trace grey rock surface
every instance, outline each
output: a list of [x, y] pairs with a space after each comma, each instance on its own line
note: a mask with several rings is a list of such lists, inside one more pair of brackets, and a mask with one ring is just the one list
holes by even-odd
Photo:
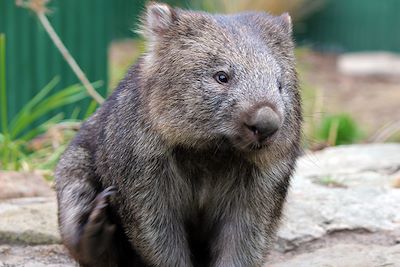
[[49, 198], [25, 198], [5, 200], [0, 202], [0, 243], [15, 244], [50, 244], [59, 243], [60, 239], [58, 231], [57, 216], [57, 210], [55, 198], [54, 196]]
[[392, 53], [384, 52], [361, 52], [357, 53], [350, 53], [339, 56], [337, 64], [338, 70], [342, 73], [352, 75], [357, 75], [362, 76], [371, 75], [394, 76], [400, 75], [400, 56], [396, 54]]
[[77, 266], [68, 256], [65, 250], [62, 245], [44, 245], [32, 246], [20, 245], [22, 246], [14, 245], [13, 246], [7, 245], [0, 245], [0, 267], [66, 267], [70, 267]]
[[[387, 175], [391, 175], [400, 170], [400, 144], [368, 144], [340, 146], [328, 148], [318, 152], [307, 154], [299, 159], [296, 171], [296, 175], [311, 178], [315, 178], [327, 176], [332, 176], [341, 178], [350, 185], [386, 185]], [[359, 174], [372, 174], [383, 175], [374, 177], [371, 181], [363, 177], [359, 177]], [[351, 178], [351, 175], [355, 175], [353, 182]], [[383, 182], [381, 178], [384, 178]]]
[[[399, 176], [400, 166], [400, 144], [375, 144], [336, 147], [303, 156], [299, 161], [292, 183], [284, 213], [284, 219], [279, 231], [276, 246], [265, 266], [272, 267], [350, 267], [400, 266], [400, 189], [393, 186], [393, 179]], [[42, 197], [0, 200], [0, 255], [0, 267], [21, 266], [25, 267], [38, 266], [67, 267], [76, 266], [59, 243], [60, 239], [57, 226], [57, 213], [55, 196]]]
[[269, 267], [384, 267], [396, 267], [400, 266], [400, 245], [390, 247], [378, 246], [372, 244], [370, 245], [348, 244], [341, 244], [321, 249], [312, 252], [299, 255], [291, 259], [269, 265]]
[[295, 249], [303, 244], [329, 235], [341, 231], [363, 231], [369, 233], [381, 231], [393, 233], [395, 239], [400, 240], [400, 190], [392, 186], [393, 177], [400, 168], [400, 144], [380, 144], [378, 145], [356, 145], [331, 148], [310, 155], [306, 155], [300, 159], [292, 184], [284, 214], [283, 224], [278, 233], [277, 249], [283, 252]]

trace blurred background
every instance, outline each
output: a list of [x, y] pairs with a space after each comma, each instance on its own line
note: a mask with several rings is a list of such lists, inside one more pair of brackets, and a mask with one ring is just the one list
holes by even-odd
[[[110, 94], [129, 67], [144, 50], [144, 40], [134, 32], [146, 1], [140, 0], [51, 0], [36, 0], [28, 1], [0, 0], [0, 110], [1, 114], [0, 155], [0, 169], [21, 170], [39, 170], [51, 177], [52, 170], [60, 155], [82, 121], [93, 113], [98, 104], [88, 93], [67, 62], [55, 45], [38, 14], [44, 14], [66, 48], [85, 74], [93, 87], [104, 97]], [[268, 11], [273, 14], [290, 13], [294, 24], [294, 35], [297, 45], [298, 71], [300, 75], [305, 117], [304, 147], [313, 150], [344, 144], [375, 142], [400, 142], [400, 45], [400, 1], [395, 0], [181, 0], [164, 1], [174, 6], [213, 12], [231, 13], [246, 10]]]

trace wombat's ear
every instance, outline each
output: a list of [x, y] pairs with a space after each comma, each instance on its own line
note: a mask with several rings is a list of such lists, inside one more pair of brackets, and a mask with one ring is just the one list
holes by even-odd
[[276, 18], [278, 22], [278, 24], [282, 26], [282, 27], [288, 34], [292, 34], [292, 21], [291, 16], [287, 13], [283, 13], [283, 14], [277, 17]]
[[145, 14], [143, 18], [143, 22], [142, 29], [143, 32], [148, 38], [153, 39], [158, 36], [162, 35], [169, 29], [176, 19], [176, 13], [168, 4], [160, 3], [150, 2], [147, 6]]

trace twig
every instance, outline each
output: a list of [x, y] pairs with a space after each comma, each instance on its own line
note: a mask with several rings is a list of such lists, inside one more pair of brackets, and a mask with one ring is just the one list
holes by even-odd
[[104, 98], [95, 90], [82, 70], [67, 49], [55, 31], [45, 14], [46, 10], [45, 4], [48, 2], [44, 0], [32, 1], [25, 3], [21, 0], [17, 0], [17, 5], [30, 9], [35, 12], [36, 15], [53, 42], [62, 55], [69, 65], [75, 74], [84, 86], [88, 93], [94, 100], [100, 104], [104, 102]]
[[54, 43], [70, 66], [78, 78], [82, 83], [86, 89], [89, 95], [91, 95], [93, 99], [100, 104], [104, 102], [104, 98], [99, 94], [97, 92], [93, 87], [79, 66], [64, 45], [52, 26], [51, 25], [46, 16], [42, 11], [41, 13], [37, 13], [38, 18]]
[[0, 34], [0, 94], [1, 112], [0, 110], [1, 116], [1, 129], [0, 129], [3, 133], [7, 135], [9, 133], [8, 130], [8, 125], [7, 103], [6, 82], [6, 74], [5, 59], [6, 61], [5, 54], [5, 49], [6, 43], [5, 36], [4, 34]]

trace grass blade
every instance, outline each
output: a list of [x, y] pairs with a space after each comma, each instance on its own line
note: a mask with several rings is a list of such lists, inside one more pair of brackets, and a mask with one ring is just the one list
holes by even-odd
[[37, 94], [22, 108], [14, 118], [10, 125], [11, 125], [11, 128], [15, 127], [16, 122], [19, 118], [24, 117], [25, 114], [29, 114], [33, 108], [37, 105], [49, 94], [51, 90], [55, 88], [59, 81], [59, 77], [55, 77]]
[[6, 45], [5, 40], [5, 36], [4, 34], [0, 34], [0, 82], [1, 112], [1, 123], [2, 131], [7, 134], [8, 132], [8, 120], [7, 103], [6, 82], [6, 77], [5, 60], [6, 62], [5, 55], [5, 47]]
[[39, 134], [44, 132], [47, 130], [53, 125], [59, 122], [64, 118], [63, 114], [59, 113], [58, 114], [49, 119], [33, 129], [29, 131], [25, 134], [19, 138], [19, 139], [27, 142]]
[[29, 113], [25, 113], [17, 119], [17, 123], [11, 129], [11, 134], [12, 138], [15, 138], [42, 116], [51, 111], [66, 105], [71, 104], [78, 101], [83, 99], [87, 96], [83, 90], [83, 86], [72, 86], [62, 90], [51, 96], [46, 98], [36, 105]]
[[96, 101], [92, 100], [86, 111], [86, 112], [83, 118], [86, 119], [93, 114], [98, 106], [98, 103]]

